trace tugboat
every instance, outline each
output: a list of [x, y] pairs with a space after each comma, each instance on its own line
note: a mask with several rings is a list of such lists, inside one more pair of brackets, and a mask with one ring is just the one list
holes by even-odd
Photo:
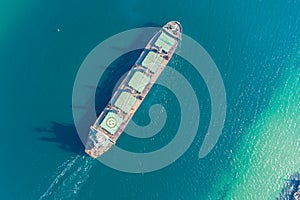
[[276, 199], [279, 200], [300, 200], [300, 173], [296, 173], [290, 176], [290, 177], [285, 184], [285, 185], [280, 194], [280, 197]]

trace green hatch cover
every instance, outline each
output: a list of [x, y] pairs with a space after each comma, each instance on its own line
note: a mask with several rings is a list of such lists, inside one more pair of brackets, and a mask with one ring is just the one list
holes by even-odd
[[101, 123], [100, 126], [111, 134], [113, 135], [118, 130], [118, 126], [119, 127], [123, 120], [122, 118], [115, 113], [111, 112], [108, 112], [104, 119]]

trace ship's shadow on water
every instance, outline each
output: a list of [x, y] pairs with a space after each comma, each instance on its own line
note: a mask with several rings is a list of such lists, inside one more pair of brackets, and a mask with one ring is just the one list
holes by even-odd
[[[63, 150], [69, 152], [74, 153], [79, 155], [83, 155], [84, 153], [84, 147], [78, 135], [74, 124], [69, 124], [59, 123], [51, 120], [49, 128], [35, 128], [34, 131], [45, 135], [38, 138], [40, 139], [40, 140], [53, 143]], [[52, 136], [48, 134], [46, 133], [52, 133]]]
[[[114, 89], [120, 82], [121, 77], [126, 74], [133, 65], [138, 58], [143, 49], [139, 49], [137, 50], [129, 51], [114, 61], [108, 66], [100, 66], [100, 68], [106, 68], [102, 76], [97, 85], [85, 85], [86, 89], [90, 89], [95, 90], [95, 99], [91, 99], [86, 102], [95, 101], [95, 109], [98, 116], [106, 105], [111, 97]], [[35, 132], [41, 133], [40, 140], [56, 144], [60, 148], [68, 152], [71, 152], [77, 154], [84, 154], [84, 147], [83, 143], [85, 143], [87, 138], [78, 135], [76, 128], [74, 124], [68, 124], [60, 123], [55, 121], [51, 121], [49, 128], [43, 128], [39, 127], [34, 129]], [[82, 109], [88, 111], [89, 105], [72, 105], [72, 109]], [[141, 28], [142, 27], [155, 27], [160, 26], [152, 23], [142, 24]], [[145, 40], [145, 34], [140, 35], [136, 42], [141, 40]], [[118, 50], [119, 47], [112, 47]], [[87, 112], [88, 115], [91, 112]]]

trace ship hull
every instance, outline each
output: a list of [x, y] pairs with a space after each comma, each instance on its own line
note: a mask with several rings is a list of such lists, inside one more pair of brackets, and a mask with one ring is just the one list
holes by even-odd
[[85, 152], [92, 157], [96, 158], [100, 156], [108, 150], [114, 145], [141, 104], [172, 57], [178, 45], [178, 43], [181, 39], [182, 28], [179, 22], [172, 21], [164, 25], [161, 30], [156, 33], [148, 43], [134, 65], [125, 76], [116, 90], [105, 108], [91, 127], [87, 140]]

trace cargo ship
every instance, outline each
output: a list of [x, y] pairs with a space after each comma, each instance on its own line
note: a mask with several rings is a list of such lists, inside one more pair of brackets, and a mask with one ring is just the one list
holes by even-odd
[[176, 21], [171, 21], [162, 27], [150, 40], [135, 63], [125, 76], [117, 88], [106, 106], [90, 129], [85, 147], [85, 152], [92, 157], [96, 158], [100, 156], [108, 150], [114, 145], [137, 110], [154, 84], [172, 57], [177, 47], [182, 35], [182, 27], [180, 23]]

